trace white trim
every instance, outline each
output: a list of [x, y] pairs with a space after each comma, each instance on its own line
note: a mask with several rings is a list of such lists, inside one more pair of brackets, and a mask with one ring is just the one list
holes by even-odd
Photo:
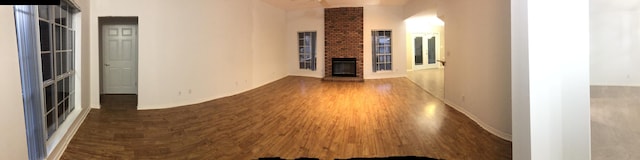
[[257, 85], [247, 88], [236, 91], [230, 94], [216, 97], [206, 98], [201, 98], [191, 103], [179, 104], [175, 104], [155, 105], [137, 106], [137, 110], [150, 110], [167, 109], [181, 107], [185, 106], [201, 104], [204, 103], [218, 99], [233, 96], [252, 90], [277, 81], [281, 80], [285, 78], [294, 75], [285, 75], [278, 78], [276, 78], [262, 84]]
[[324, 76], [324, 69], [322, 69], [322, 71], [319, 69], [315, 70], [317, 71], [303, 70], [298, 70], [298, 72], [292, 73], [289, 74], [285, 76], [295, 76], [308, 77], [319, 78], [323, 78]]
[[394, 78], [398, 78], [407, 77], [407, 74], [405, 73], [400, 73], [392, 71], [377, 71], [379, 72], [374, 72], [370, 74], [366, 74], [363, 79], [381, 79]]
[[377, 71], [371, 73], [373, 74], [383, 74], [396, 73], [392, 70], [381, 70]]
[[590, 84], [590, 86], [606, 87], [640, 87], [640, 84]]
[[494, 128], [491, 126], [485, 123], [478, 118], [462, 107], [461, 107], [450, 101], [445, 99], [443, 102], [448, 105], [467, 116], [468, 117], [475, 122], [485, 130], [498, 137], [508, 141], [512, 141], [512, 135], [499, 130]]
[[[69, 127], [67, 131], [57, 144], [56, 146], [47, 157], [46, 159], [52, 160], [51, 159], [55, 160], [60, 159], [62, 155], [66, 149], [69, 143], [81, 125], [84, 120], [87, 116], [91, 109], [92, 108], [84, 108], [77, 116], [74, 121]], [[77, 108], [75, 109], [79, 109], [81, 108]]]
[[68, 4], [77, 9], [79, 13], [82, 10], [78, 2], [75, 2], [78, 0], [68, 0]]

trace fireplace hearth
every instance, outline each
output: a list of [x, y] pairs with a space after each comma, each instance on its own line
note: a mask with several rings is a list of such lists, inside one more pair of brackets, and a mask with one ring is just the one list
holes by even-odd
[[356, 58], [332, 58], [332, 76], [341, 77], [357, 77], [356, 70]]

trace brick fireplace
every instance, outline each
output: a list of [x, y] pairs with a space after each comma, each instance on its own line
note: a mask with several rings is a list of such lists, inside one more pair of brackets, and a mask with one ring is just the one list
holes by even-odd
[[[334, 66], [331, 64], [337, 60], [355, 59], [355, 74], [349, 74], [350, 80], [358, 81], [363, 80], [363, 7], [346, 7], [342, 8], [329, 8], [325, 9], [325, 55], [324, 60], [325, 66], [324, 80], [334, 80], [345, 79], [343, 78], [337, 78], [333, 72], [333, 71], [342, 66]], [[344, 74], [337, 74], [341, 77], [345, 77]]]

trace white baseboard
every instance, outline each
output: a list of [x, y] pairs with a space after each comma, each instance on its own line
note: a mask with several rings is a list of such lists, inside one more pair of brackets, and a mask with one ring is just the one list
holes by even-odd
[[494, 135], [498, 137], [508, 141], [512, 141], [512, 135], [499, 130], [494, 128], [489, 125], [485, 123], [465, 109], [459, 106], [452, 102], [445, 99], [444, 102], [446, 104], [457, 110], [465, 115], [475, 122], [484, 129]]
[[49, 160], [59, 160], [66, 149], [69, 143], [73, 137], [92, 108], [84, 108], [80, 113], [73, 123], [71, 125], [68, 131], [57, 145], [50, 155], [46, 158]]
[[640, 84], [590, 84], [590, 86], [603, 87], [640, 87]]

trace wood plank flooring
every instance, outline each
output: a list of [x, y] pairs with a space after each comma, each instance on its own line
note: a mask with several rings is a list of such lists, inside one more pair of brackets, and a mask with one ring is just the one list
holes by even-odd
[[415, 83], [422, 88], [436, 97], [440, 99], [444, 99], [444, 68], [437, 68], [435, 69], [428, 69], [408, 71], [407, 74], [407, 78]]
[[[503, 140], [487, 132], [471, 120], [424, 91], [406, 78], [398, 78], [375, 80], [367, 80], [363, 82], [327, 82], [317, 78], [297, 77], [285, 77], [285, 78], [244, 93], [199, 104], [159, 110], [135, 110], [135, 100], [125, 98], [115, 102], [105, 102], [102, 109], [92, 109], [63, 154], [62, 159], [254, 159], [260, 157], [281, 157], [285, 158], [312, 157], [324, 159], [361, 157], [408, 156], [422, 156], [449, 159], [511, 159], [511, 142]], [[106, 97], [115, 100], [124, 97]]]

